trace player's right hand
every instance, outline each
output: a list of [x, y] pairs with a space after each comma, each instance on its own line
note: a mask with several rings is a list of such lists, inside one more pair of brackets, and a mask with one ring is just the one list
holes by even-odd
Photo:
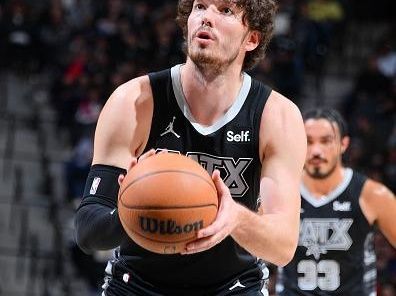
[[187, 244], [186, 249], [182, 254], [183, 255], [198, 253], [209, 249], [218, 244], [231, 234], [235, 228], [237, 228], [240, 220], [238, 217], [238, 208], [242, 206], [234, 201], [228, 188], [220, 176], [220, 172], [216, 170], [212, 173], [212, 178], [217, 190], [219, 201], [219, 209], [215, 220], [208, 226], [198, 231], [197, 236], [198, 239]]
[[[138, 157], [132, 157], [131, 163], [130, 164], [127, 170], [127, 172], [134, 167], [137, 163], [146, 159], [156, 154], [156, 150], [155, 149], [151, 149], [149, 150], [140, 156]], [[118, 178], [118, 183], [121, 187], [121, 184], [123, 181], [126, 175], [120, 174]], [[168, 152], [168, 150], [164, 149], [159, 152], [159, 154]]]

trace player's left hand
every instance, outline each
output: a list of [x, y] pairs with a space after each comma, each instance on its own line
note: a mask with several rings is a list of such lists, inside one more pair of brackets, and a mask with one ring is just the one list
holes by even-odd
[[238, 224], [238, 207], [241, 207], [233, 199], [228, 188], [224, 183], [220, 176], [220, 172], [216, 169], [211, 175], [217, 190], [219, 201], [219, 209], [216, 218], [211, 225], [198, 231], [197, 236], [198, 239], [187, 244], [185, 252], [182, 253], [182, 255], [201, 252], [209, 249], [220, 243], [224, 239], [231, 234]]

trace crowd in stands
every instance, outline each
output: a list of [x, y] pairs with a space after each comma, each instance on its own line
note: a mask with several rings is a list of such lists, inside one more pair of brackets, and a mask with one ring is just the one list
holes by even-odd
[[[92, 156], [92, 141], [95, 124], [104, 103], [115, 88], [134, 77], [184, 62], [185, 57], [182, 51], [183, 38], [175, 22], [175, 0], [128, 1], [124, 0], [51, 0], [44, 1], [0, 0], [0, 69], [14, 72], [21, 76], [47, 73], [50, 78], [50, 103], [56, 112], [57, 127], [65, 146], [73, 151], [71, 158], [65, 160], [66, 200], [75, 205], [80, 199]], [[329, 51], [342, 54], [345, 37], [345, 28], [352, 19], [361, 21], [392, 20], [391, 10], [396, 11], [394, 1], [380, 0], [374, 4], [370, 1], [320, 0], [278, 0], [279, 9], [274, 35], [266, 59], [250, 72], [300, 105], [304, 98], [304, 83], [308, 75], [314, 77], [315, 89], [320, 90], [326, 70], [326, 60]], [[354, 88], [352, 92], [345, 95], [339, 108], [349, 121], [352, 143], [348, 156], [349, 164], [382, 182], [396, 192], [396, 49], [394, 29], [376, 45], [372, 45], [372, 53], [355, 77]], [[377, 235], [376, 245], [378, 257], [379, 295], [396, 295], [396, 252], [381, 236]], [[74, 248], [73, 253], [79, 271], [88, 278], [93, 288], [99, 284], [96, 265], [86, 264], [82, 262], [98, 262], [94, 257], [87, 257]], [[95, 268], [86, 271], [88, 265]]]

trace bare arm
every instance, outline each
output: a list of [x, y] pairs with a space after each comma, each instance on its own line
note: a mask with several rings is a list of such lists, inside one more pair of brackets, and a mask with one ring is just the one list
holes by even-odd
[[298, 242], [300, 198], [299, 187], [306, 151], [306, 138], [302, 119], [299, 110], [289, 101], [280, 95], [273, 92], [270, 97], [264, 110], [260, 133], [261, 148], [263, 156], [260, 189], [261, 205], [258, 215], [241, 208], [240, 214], [244, 217], [240, 219], [241, 223], [232, 234], [234, 239], [252, 253], [266, 260], [278, 265], [285, 265], [292, 259]]
[[369, 179], [364, 186], [361, 195], [359, 202], [363, 212], [370, 224], [376, 223], [381, 231], [392, 245], [396, 248], [396, 228], [394, 225], [396, 214], [396, 202], [395, 195], [386, 187], [382, 184]]
[[198, 232], [198, 240], [187, 246], [186, 254], [200, 252], [212, 247], [229, 235], [239, 244], [255, 256], [278, 265], [286, 265], [293, 257], [298, 241], [300, 198], [299, 187], [306, 151], [306, 138], [301, 114], [295, 105], [277, 93], [273, 92], [267, 102], [263, 112], [260, 130], [260, 153], [262, 157], [262, 167], [260, 189], [260, 194], [262, 202], [258, 214], [251, 211], [233, 200], [227, 187], [221, 179], [218, 170], [212, 175], [220, 198], [219, 212], [215, 222], [208, 227]]
[[106, 164], [127, 169], [133, 157], [139, 155], [143, 150], [148, 138], [148, 130], [151, 123], [151, 118], [153, 106], [150, 84], [147, 75], [133, 80], [119, 87], [111, 96], [104, 107], [99, 118], [95, 134], [94, 151], [93, 164]]
[[[119, 188], [118, 181], [120, 174], [124, 174], [136, 155], [140, 154], [146, 143], [148, 134], [146, 128], [151, 122], [152, 102], [148, 79], [144, 77], [130, 81], [118, 88], [109, 99], [103, 109], [99, 118], [95, 134], [93, 166], [88, 176], [84, 196], [75, 216], [75, 234], [77, 243], [81, 249], [88, 253], [94, 250], [111, 249], [119, 246], [122, 240], [127, 237], [118, 218], [117, 210], [117, 195]], [[91, 193], [90, 186], [97, 177], [102, 178], [100, 191]]]

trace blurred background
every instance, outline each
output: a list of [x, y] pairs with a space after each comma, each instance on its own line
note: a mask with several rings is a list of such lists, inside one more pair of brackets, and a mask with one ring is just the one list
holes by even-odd
[[[74, 243], [72, 217], [80, 198], [91, 161], [93, 132], [100, 110], [112, 91], [119, 85], [137, 76], [185, 61], [181, 48], [181, 33], [174, 21], [177, 1], [79, 0], [0, 0], [0, 267], [0, 295], [58, 296], [65, 295], [98, 295], [106, 260], [111, 256], [111, 252], [99, 252], [89, 256], [82, 253]], [[303, 110], [318, 105], [334, 106], [344, 114], [350, 125], [352, 141], [347, 158], [351, 166], [384, 183], [396, 192], [396, 0], [278, 0], [279, 12], [276, 18], [275, 34], [266, 57], [250, 74], [263, 81], [293, 100]], [[377, 233], [376, 242], [379, 295], [394, 296], [396, 285], [396, 251]]]

